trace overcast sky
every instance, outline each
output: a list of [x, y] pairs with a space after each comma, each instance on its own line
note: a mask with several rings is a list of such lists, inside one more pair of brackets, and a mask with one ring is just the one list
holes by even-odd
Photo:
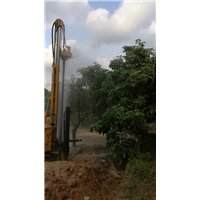
[[141, 1], [99, 1], [59, 2], [55, 2], [45, 1], [45, 25], [44, 30], [45, 42], [44, 46], [45, 56], [45, 87], [50, 90], [51, 80], [52, 57], [51, 36], [51, 27], [55, 20], [59, 18], [62, 19], [65, 25], [65, 34], [68, 46], [71, 46], [72, 55], [73, 57], [66, 62], [66, 72], [65, 77], [69, 78], [71, 74], [77, 75], [77, 69], [91, 65], [95, 62], [101, 64], [103, 68], [107, 68], [111, 59], [118, 55], [123, 55], [122, 48], [125, 45], [135, 45], [135, 39], [140, 39], [146, 42], [146, 47], [156, 47], [156, 3], [153, 1], [139, 2]]

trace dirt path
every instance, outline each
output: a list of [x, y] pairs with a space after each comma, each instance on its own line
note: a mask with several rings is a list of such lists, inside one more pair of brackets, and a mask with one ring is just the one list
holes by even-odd
[[89, 132], [88, 128], [86, 127], [79, 127], [77, 131], [77, 133], [76, 138], [82, 140], [81, 142], [77, 142], [76, 144], [77, 146], [76, 147], [72, 147], [72, 143], [70, 143], [70, 150], [69, 159], [82, 149], [82, 151], [70, 160], [75, 161], [80, 163], [84, 162], [87, 162], [91, 164], [94, 164], [97, 157], [103, 156], [107, 153], [109, 153], [109, 151], [110, 150], [106, 149], [106, 136], [101, 134], [101, 135], [96, 132]]
[[[81, 142], [77, 142], [77, 146], [78, 145], [84, 144], [92, 146], [95, 145], [99, 145], [106, 146], [106, 135], [103, 135], [96, 132], [90, 132], [87, 127], [79, 127], [76, 134], [76, 139], [80, 139], [82, 140]], [[72, 143], [70, 141], [70, 147], [72, 147]], [[72, 136], [70, 133], [70, 138], [72, 138]]]

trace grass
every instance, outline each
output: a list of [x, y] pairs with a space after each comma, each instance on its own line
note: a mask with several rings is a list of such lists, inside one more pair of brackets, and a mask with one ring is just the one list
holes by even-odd
[[147, 153], [145, 154], [139, 154], [135, 157], [130, 159], [126, 167], [125, 174], [123, 178], [123, 180], [120, 186], [119, 199], [124, 200], [155, 200], [156, 198], [156, 161], [152, 159], [151, 155]]
[[[116, 200], [155, 200], [156, 198], [156, 134], [156, 124], [151, 124], [149, 133], [154, 133], [149, 135], [144, 138], [143, 144], [140, 149], [142, 153], [138, 153], [130, 158], [128, 163], [126, 167], [125, 173], [123, 177], [122, 181], [119, 187], [119, 192], [118, 199]], [[149, 153], [144, 153], [147, 152], [151, 152], [151, 154]]]

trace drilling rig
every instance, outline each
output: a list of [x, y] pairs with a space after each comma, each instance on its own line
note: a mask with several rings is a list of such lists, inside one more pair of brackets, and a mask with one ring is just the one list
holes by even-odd
[[[62, 140], [63, 114], [63, 104], [64, 84], [65, 64], [65, 60], [66, 60], [72, 57], [71, 48], [70, 46], [66, 46], [65, 33], [65, 27], [63, 21], [60, 19], [58, 19], [53, 23], [52, 28], [51, 34], [52, 44], [52, 53], [53, 57], [52, 70], [51, 96], [48, 100], [48, 104], [45, 113], [45, 153], [50, 152], [62, 150], [65, 148], [66, 149], [66, 145], [69, 141], [69, 118], [70, 109], [65, 108], [67, 113], [68, 111], [68, 116], [65, 121], [67, 125], [67, 129], [68, 135], [64, 137], [64, 143], [60, 140]], [[61, 110], [60, 114], [58, 111], [59, 89], [59, 79], [60, 63], [60, 59], [62, 59], [63, 60], [62, 65], [63, 63], [62, 84], [61, 101]], [[58, 130], [59, 125], [60, 123], [61, 132], [59, 128]], [[60, 115], [60, 121], [57, 120]]]

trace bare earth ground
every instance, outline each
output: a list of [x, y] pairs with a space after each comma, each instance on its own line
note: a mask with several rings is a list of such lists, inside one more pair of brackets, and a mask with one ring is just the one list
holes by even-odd
[[70, 145], [69, 161], [51, 161], [53, 162], [45, 161], [45, 199], [48, 200], [54, 199], [63, 200], [88, 200], [86, 199], [95, 200], [114, 200], [117, 198], [118, 186], [121, 180], [121, 177], [124, 171], [117, 171], [113, 165], [110, 160], [110, 153], [106, 146], [106, 136], [100, 135], [95, 132], [92, 133], [88, 131], [87, 127], [78, 127], [76, 138], [78, 139], [82, 139], [82, 142], [77, 142], [77, 147], [72, 147], [72, 142]]
[[106, 147], [106, 135], [103, 136], [101, 133], [101, 135], [96, 132], [88, 132], [90, 131], [86, 128], [88, 127], [80, 127], [78, 128], [76, 137], [77, 139], [81, 139], [83, 141], [75, 143], [77, 146], [76, 147], [72, 147], [72, 143], [70, 143], [70, 148], [69, 159], [75, 154], [82, 149], [82, 151], [70, 160], [75, 161], [76, 161], [80, 163], [83, 162], [87, 162], [94, 165], [96, 157], [99, 157], [104, 155], [107, 153], [109, 153], [109, 151]]

